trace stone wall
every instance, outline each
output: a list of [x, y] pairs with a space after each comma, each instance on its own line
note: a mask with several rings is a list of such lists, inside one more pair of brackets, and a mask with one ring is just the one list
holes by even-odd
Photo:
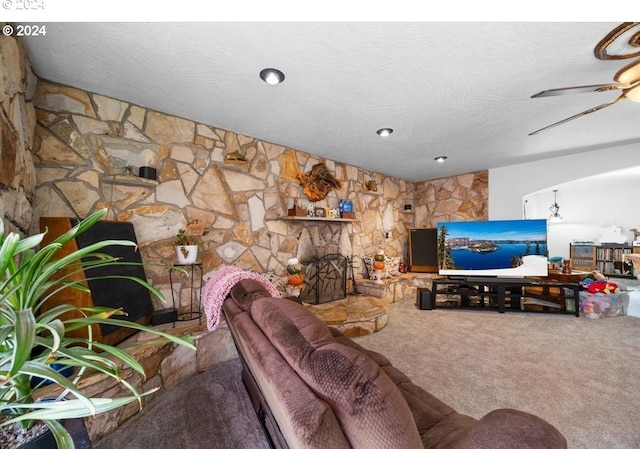
[[[37, 80], [30, 68], [21, 42], [13, 37], [0, 35], [0, 184], [0, 216], [7, 231], [15, 231], [25, 235], [31, 230], [33, 215], [33, 200], [36, 183], [36, 175], [31, 150], [32, 151], [35, 122], [35, 113], [32, 101], [33, 93], [36, 87]], [[6, 25], [0, 21], [1, 26]]]
[[[175, 262], [173, 239], [178, 230], [194, 219], [203, 224], [206, 233], [201, 254], [205, 274], [223, 265], [234, 264], [284, 275], [287, 258], [295, 256], [305, 260], [330, 251], [353, 257], [358, 277], [363, 269], [358, 263], [361, 257], [372, 255], [380, 247], [391, 256], [404, 255], [408, 230], [413, 224], [413, 215], [401, 213], [404, 204], [413, 200], [414, 184], [406, 181], [364, 171], [357, 167], [317, 157], [308, 153], [144, 108], [140, 106], [86, 91], [40, 80], [34, 100], [37, 118], [34, 154], [38, 183], [35, 195], [34, 232], [41, 216], [83, 217], [99, 208], [109, 208], [108, 219], [133, 222], [144, 262], [166, 264]], [[332, 192], [316, 206], [338, 207], [339, 198], [353, 201], [357, 221], [346, 223], [295, 222], [282, 219], [295, 198], [307, 200], [296, 176], [322, 161], [343, 184], [341, 190]], [[166, 269], [149, 267], [146, 277], [166, 295], [170, 295]], [[136, 177], [140, 165], [157, 168], [157, 181]], [[364, 183], [372, 178], [377, 182], [377, 192], [366, 191]], [[182, 307], [187, 307], [190, 292], [185, 288], [180, 294]], [[248, 162], [226, 159], [230, 153], [243, 155]]]
[[[487, 219], [488, 172], [480, 172], [414, 184], [229, 131], [169, 115], [101, 95], [36, 79], [18, 39], [0, 36], [2, 95], [2, 145], [0, 149], [0, 211], [7, 227], [28, 235], [39, 231], [40, 216], [84, 217], [98, 208], [109, 207], [109, 219], [134, 222], [144, 262], [165, 264], [174, 262], [173, 236], [191, 220], [200, 220], [207, 230], [201, 255], [205, 274], [224, 264], [238, 264], [280, 274], [291, 255], [304, 260], [334, 252], [353, 257], [357, 279], [365, 273], [360, 259], [382, 248], [389, 255], [406, 257], [408, 228], [435, 226], [438, 221]], [[344, 185], [316, 205], [336, 207], [340, 198], [353, 201], [357, 219], [352, 223], [296, 222], [281, 220], [294, 197], [306, 200], [296, 176], [322, 161]], [[169, 297], [167, 270], [150, 268], [146, 275]], [[138, 166], [152, 166], [158, 170], [157, 181], [136, 177]], [[225, 161], [226, 154], [240, 152], [249, 162]], [[365, 182], [374, 179], [379, 187], [375, 193], [364, 187]], [[182, 306], [187, 306], [189, 290], [178, 292]], [[403, 213], [404, 204], [414, 204], [414, 213]]]
[[488, 170], [416, 183], [415, 188], [415, 224], [417, 228], [431, 228], [436, 227], [438, 222], [461, 221], [488, 220]]

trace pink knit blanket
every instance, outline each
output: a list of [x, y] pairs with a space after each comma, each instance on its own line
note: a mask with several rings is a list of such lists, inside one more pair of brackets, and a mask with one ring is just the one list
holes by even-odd
[[207, 317], [207, 324], [208, 330], [213, 331], [218, 327], [220, 321], [221, 309], [223, 303], [233, 286], [242, 279], [252, 279], [261, 283], [269, 292], [274, 297], [280, 297], [281, 295], [274, 285], [265, 277], [257, 273], [244, 270], [236, 266], [227, 266], [216, 270], [206, 282], [202, 294], [202, 302], [204, 311]]

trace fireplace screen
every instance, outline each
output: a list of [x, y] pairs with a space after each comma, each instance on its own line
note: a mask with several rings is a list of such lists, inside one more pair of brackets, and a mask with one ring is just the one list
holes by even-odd
[[324, 303], [340, 299], [346, 298], [347, 286], [347, 258], [339, 254], [329, 254], [314, 260], [302, 263], [305, 273], [305, 286], [302, 290], [300, 297], [303, 301], [318, 304]]

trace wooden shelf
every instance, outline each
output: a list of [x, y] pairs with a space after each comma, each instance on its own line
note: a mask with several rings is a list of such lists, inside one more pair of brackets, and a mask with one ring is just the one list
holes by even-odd
[[606, 276], [621, 277], [635, 277], [634, 271], [634, 266], [630, 263], [625, 261], [623, 256], [634, 252], [634, 247], [622, 244], [617, 245], [609, 244], [603, 245], [570, 245], [570, 255], [574, 269], [588, 271], [597, 270]]
[[300, 221], [333, 222], [356, 222], [356, 219], [340, 218], [313, 217], [305, 216], [285, 216], [281, 218], [284, 220]]

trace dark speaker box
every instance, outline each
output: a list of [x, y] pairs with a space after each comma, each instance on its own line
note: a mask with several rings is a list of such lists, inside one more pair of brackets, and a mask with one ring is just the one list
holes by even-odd
[[428, 288], [417, 288], [417, 304], [419, 309], [424, 310], [430, 310], [434, 309], [431, 297], [431, 290]]
[[146, 178], [146, 179], [155, 180], [157, 179], [157, 173], [156, 169], [151, 167], [144, 166], [139, 168], [139, 177]]
[[[135, 281], [121, 278], [97, 279], [104, 276], [129, 276], [146, 280], [146, 276], [138, 248], [127, 246], [108, 246], [99, 251], [120, 259], [123, 263], [79, 272], [75, 270], [61, 271], [60, 275], [68, 274], [70, 281], [79, 281], [88, 286], [89, 291], [67, 288], [55, 294], [43, 305], [43, 309], [47, 310], [60, 304], [72, 304], [78, 307], [101, 307], [120, 308], [128, 315], [115, 317], [148, 326], [153, 309], [150, 292], [146, 288]], [[58, 251], [56, 257], [62, 257], [72, 252], [103, 240], [127, 240], [137, 242], [133, 224], [128, 222], [98, 221], [92, 227], [69, 242]], [[65, 217], [41, 217], [41, 231], [47, 231], [43, 240], [44, 246], [60, 235], [68, 231], [80, 221], [78, 219]], [[113, 346], [133, 334], [138, 330], [117, 326], [101, 324], [92, 328], [94, 339]], [[86, 328], [83, 332], [73, 331], [72, 336], [87, 337]]]
[[426, 228], [422, 229], [419, 228], [415, 229], [410, 229], [409, 238], [409, 271], [414, 272], [421, 272], [436, 273], [439, 271], [438, 262], [437, 228]]
[[167, 308], [160, 310], [154, 311], [151, 317], [151, 325], [155, 326], [156, 325], [164, 324], [173, 322], [177, 321], [177, 311], [173, 308]]

